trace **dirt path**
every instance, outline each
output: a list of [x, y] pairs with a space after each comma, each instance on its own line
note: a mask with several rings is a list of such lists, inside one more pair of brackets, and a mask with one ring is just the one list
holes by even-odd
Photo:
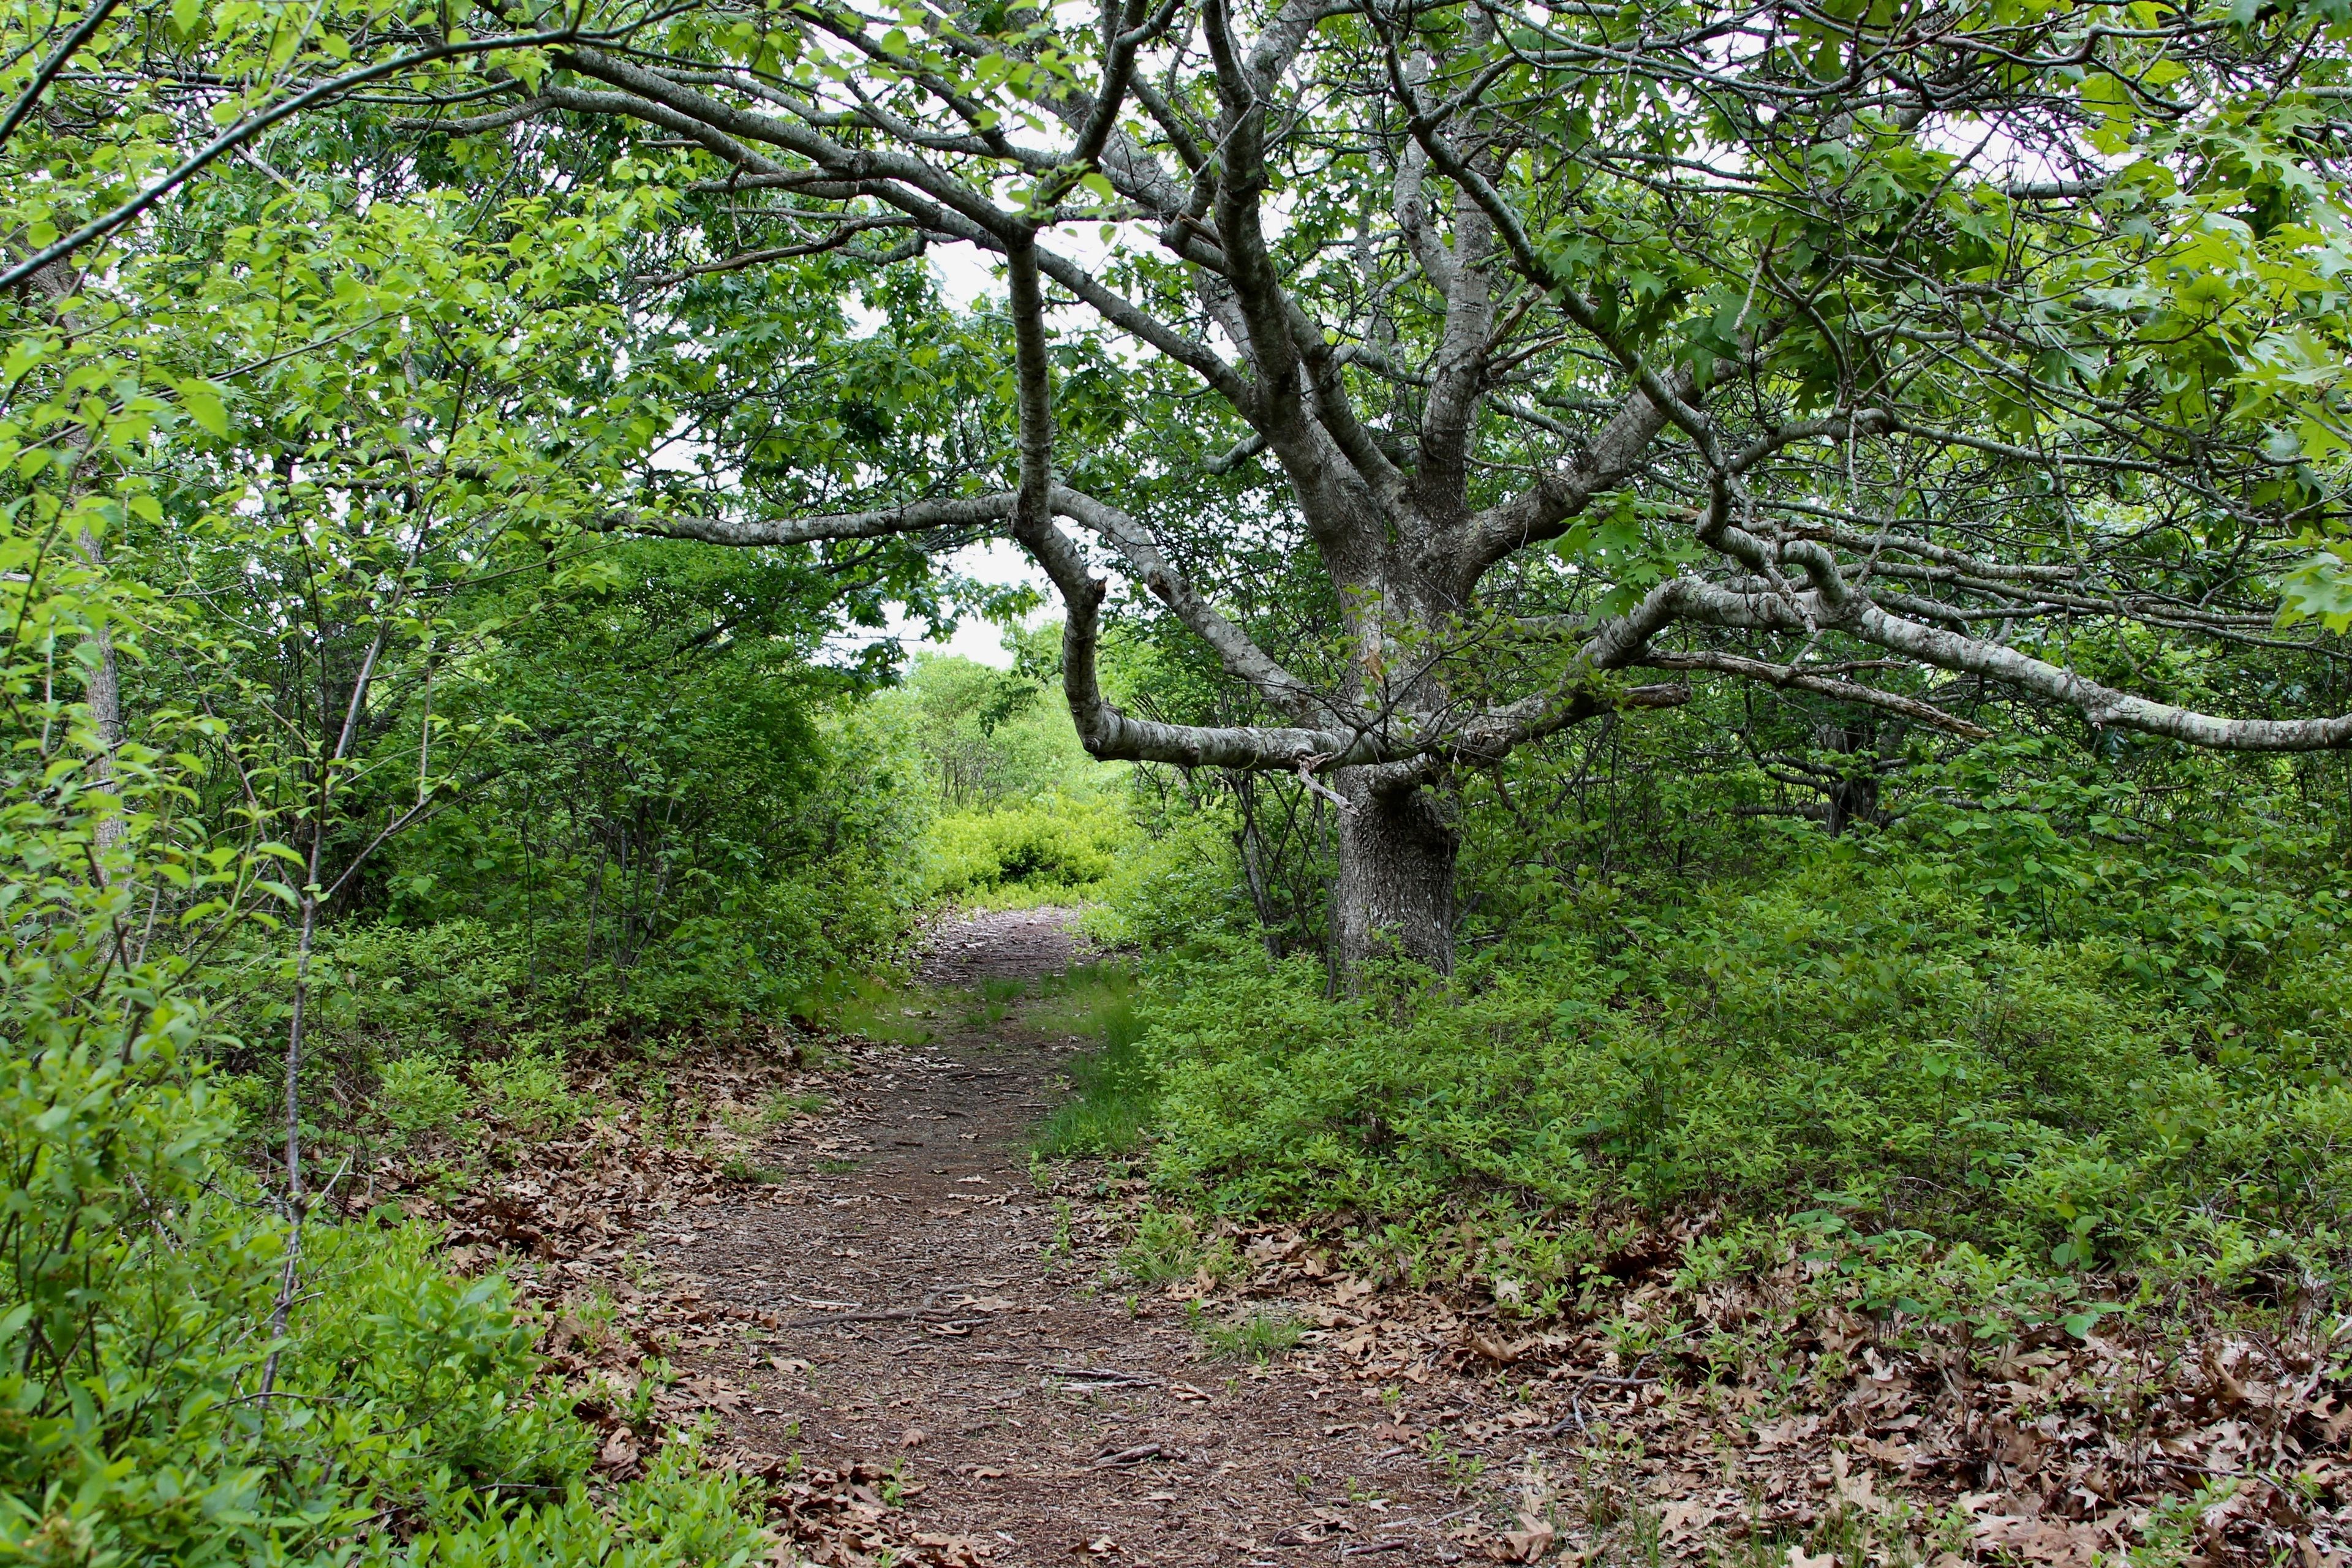
[[[1297, 1359], [1265, 1366], [1210, 1357], [1182, 1303], [1162, 1291], [1139, 1294], [1117, 1274], [1115, 1226], [1096, 1222], [1086, 1193], [1046, 1193], [1033, 1180], [1025, 1138], [1066, 1089], [1058, 1068], [1084, 1041], [1044, 1037], [1013, 1015], [977, 1029], [941, 1005], [945, 1031], [929, 1045], [877, 1053], [847, 1114], [824, 1120], [832, 1152], [803, 1143], [775, 1202], [715, 1209], [655, 1255], [657, 1268], [725, 1314], [750, 1310], [778, 1327], [730, 1353], [688, 1359], [749, 1385], [751, 1399], [729, 1415], [738, 1445], [845, 1478], [854, 1493], [898, 1505], [949, 1562], [966, 1552], [994, 1564], [1316, 1563], [1363, 1557], [1399, 1562], [1459, 1562], [1446, 1531], [1479, 1507], [1473, 1495], [1433, 1479], [1430, 1459], [1367, 1384]], [[1029, 979], [1064, 970], [1079, 955], [1058, 911], [1022, 911], [955, 922], [936, 934], [923, 977], [941, 988]]]

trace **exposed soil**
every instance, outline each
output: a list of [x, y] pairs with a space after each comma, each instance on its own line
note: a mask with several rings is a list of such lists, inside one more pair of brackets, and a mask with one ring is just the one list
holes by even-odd
[[970, 987], [989, 980], [1031, 981], [1066, 971], [1088, 955], [1071, 927], [1076, 910], [1044, 908], [981, 913], [946, 920], [934, 928], [924, 949], [919, 974], [925, 984], [940, 987]]
[[[781, 1317], [782, 1331], [750, 1353], [751, 1402], [732, 1416], [740, 1446], [843, 1474], [904, 1478], [896, 1493], [922, 1529], [990, 1549], [991, 1563], [1040, 1564], [1088, 1557], [1166, 1564], [1332, 1561], [1393, 1550], [1401, 1562], [1460, 1560], [1445, 1531], [1477, 1506], [1432, 1473], [1366, 1386], [1322, 1368], [1213, 1360], [1168, 1293], [1134, 1294], [1106, 1274], [1117, 1239], [1111, 1226], [1089, 1223], [1090, 1203], [1042, 1191], [1030, 1173], [1025, 1135], [1063, 1093], [1059, 1064], [1085, 1041], [1041, 1037], [1014, 1016], [981, 1033], [961, 1028], [875, 1063], [854, 1110], [827, 1121], [832, 1168], [793, 1177], [782, 1203], [713, 1215], [713, 1224], [656, 1255], [658, 1266], [719, 1304]], [[1066, 968], [1080, 955], [1063, 910], [986, 914], [943, 926], [929, 946], [923, 978], [942, 987], [1032, 978]]]

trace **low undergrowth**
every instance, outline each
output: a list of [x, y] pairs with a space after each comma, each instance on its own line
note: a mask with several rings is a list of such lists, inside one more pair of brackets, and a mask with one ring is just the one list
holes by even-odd
[[0, 1559], [33, 1562], [465, 1563], [495, 1548], [545, 1563], [748, 1563], [770, 1548], [754, 1495], [740, 1479], [704, 1470], [684, 1433], [666, 1458], [624, 1482], [590, 1484], [599, 1436], [539, 1351], [541, 1325], [502, 1276], [457, 1277], [441, 1257], [442, 1233], [389, 1208], [333, 1217], [352, 1193], [341, 1185], [302, 1231], [299, 1298], [280, 1301], [291, 1231], [239, 1163], [232, 1104], [152, 1036], [112, 1056], [61, 1051], [0, 1068], [0, 1152], [16, 1176], [16, 1263], [0, 1279], [14, 1352], [0, 1388]]
[[1664, 1218], [1711, 1215], [1687, 1267], [1712, 1278], [1756, 1268], [1798, 1236], [1854, 1274], [1884, 1305], [1948, 1314], [2069, 1311], [2142, 1280], [2195, 1280], [2244, 1299], [2333, 1298], [2345, 1259], [2344, 1215], [2352, 1211], [2352, 1040], [2340, 985], [2344, 928], [2326, 898], [2272, 932], [2257, 974], [2225, 994], [2151, 984], [2150, 948], [2108, 932], [2063, 941], [2018, 930], [1932, 865], [1832, 854], [1762, 889], [1702, 893], [1674, 911], [1612, 917], [1606, 935], [1565, 921], [1471, 960], [1449, 987], [1405, 972], [1374, 976], [1361, 996], [1331, 998], [1319, 963], [1272, 961], [1255, 942], [1204, 937], [1150, 966], [1141, 1038], [1102, 1056], [1150, 1107], [1155, 1177], [1163, 1194], [1217, 1214], [1330, 1215], [1419, 1277], [1452, 1268], [1511, 1286], [1514, 1306], [1540, 1313], [1569, 1306]]
[[1223, 1358], [1263, 1364], [1289, 1352], [1300, 1342], [1304, 1330], [1285, 1312], [1262, 1309], [1249, 1312], [1230, 1322], [1203, 1322], [1200, 1327], [1201, 1337], [1210, 1352]]
[[[1835, 1249], [1798, 1230], [1735, 1277], [1692, 1267], [1711, 1234], [1703, 1216], [1643, 1232], [1562, 1310], [1538, 1318], [1509, 1310], [1519, 1290], [1511, 1276], [1414, 1281], [1394, 1271], [1394, 1253], [1344, 1228], [1203, 1217], [1129, 1196], [1119, 1272], [1177, 1300], [1210, 1355], [1282, 1362], [1326, 1387], [1357, 1383], [1382, 1412], [1381, 1436], [1424, 1449], [1433, 1467], [1467, 1489], [1497, 1458], [1520, 1453], [1520, 1542], [1546, 1534], [1594, 1562], [1780, 1564], [1834, 1558], [1844, 1564], [2010, 1563], [2153, 1568], [2274, 1568], [2279, 1562], [2333, 1563], [2352, 1545], [2352, 1317], [2303, 1303], [2254, 1315], [2211, 1291], [2184, 1287], [2147, 1313], [2011, 1321], [2000, 1334], [1880, 1301]], [[1115, 1196], [1128, 1183], [1097, 1183], [1097, 1196]]]
[[940, 816], [929, 828], [930, 885], [933, 894], [971, 908], [1007, 909], [1087, 902], [1112, 875], [1122, 855], [1140, 846], [1142, 836], [1118, 802], [1050, 791], [1033, 802], [1008, 802]]
[[1124, 971], [1108, 966], [1088, 966], [1048, 984], [1048, 996], [1028, 1015], [1031, 1026], [1045, 1032], [1096, 1038], [1100, 1044], [1072, 1058], [1066, 1068], [1073, 1092], [1033, 1133], [1033, 1148], [1044, 1157], [1122, 1156], [1142, 1146], [1157, 1078], [1142, 1047], [1143, 1027], [1132, 1000], [1133, 981]]

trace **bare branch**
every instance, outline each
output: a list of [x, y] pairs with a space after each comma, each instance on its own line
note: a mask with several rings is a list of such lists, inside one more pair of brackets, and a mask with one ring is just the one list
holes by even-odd
[[1971, 740], [1990, 739], [1994, 731], [1914, 698], [1784, 665], [1727, 654], [1705, 652], [1691, 653], [1648, 651], [1634, 661], [1638, 666], [1668, 670], [1706, 671], [1733, 675], [1842, 701], [1875, 707]]

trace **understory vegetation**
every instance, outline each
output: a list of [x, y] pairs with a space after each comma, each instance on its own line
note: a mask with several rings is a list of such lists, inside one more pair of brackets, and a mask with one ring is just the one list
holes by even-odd
[[[756, 1482], [705, 1465], [689, 1426], [616, 1477], [573, 1388], [545, 1369], [541, 1322], [496, 1272], [453, 1272], [433, 1227], [359, 1196], [388, 1159], [453, 1194], [496, 1177], [461, 1150], [484, 1117], [508, 1138], [554, 1140], [614, 1110], [590, 1083], [626, 1082], [645, 1116], [687, 1049], [761, 1050], [798, 1019], [919, 1045], [940, 1032], [940, 1006], [1090, 1042], [1032, 1143], [1042, 1159], [1112, 1158], [1150, 1174], [1152, 1197], [1123, 1266], [1147, 1287], [1234, 1275], [1233, 1222], [1305, 1221], [1366, 1275], [1459, 1290], [1534, 1321], [1591, 1312], [1646, 1268], [1701, 1288], [1816, 1259], [1829, 1300], [1990, 1342], [2190, 1312], [2261, 1321], [2342, 1308], [2352, 1184], [2352, 1023], [2340, 983], [2352, 943], [2340, 763], [2236, 763], [2023, 732], [1884, 773], [1872, 816], [1829, 830], [1807, 794], [1749, 764], [1665, 769], [1705, 716], [1678, 715], [1531, 750], [1464, 790], [1463, 956], [1451, 977], [1398, 960], [1337, 972], [1328, 936], [1328, 801], [1306, 788], [1091, 766], [1070, 745], [1035, 671], [919, 658], [898, 687], [863, 687], [810, 667], [694, 697], [697, 726], [678, 741], [630, 680], [489, 731], [519, 753], [387, 846], [303, 942], [280, 849], [211, 803], [245, 760], [215, 714], [166, 707], [112, 751], [51, 671], [109, 646], [134, 691], [175, 671], [96, 574], [26, 552], [15, 592], [8, 887], [22, 910], [8, 953], [15, 1039], [0, 1128], [13, 1181], [5, 1542], [26, 1560], [746, 1563], [769, 1551]], [[1037, 989], [1009, 984], [914, 1008], [892, 975], [931, 912], [1067, 901], [1105, 956]], [[1202, 1330], [1215, 1353], [1263, 1361], [1297, 1342], [1289, 1319], [1262, 1311]], [[715, 731], [741, 763], [725, 784], [707, 767]], [[746, 1112], [821, 1115], [822, 1096]], [[160, 888], [177, 900], [169, 941], [155, 929]]]
[[[1757, 813], [1759, 778], [1732, 769], [1670, 813], [1644, 809], [1642, 754], [1569, 754], [1496, 779], [1464, 818], [1483, 866], [1465, 886], [1472, 938], [1452, 980], [1391, 964], [1338, 987], [1313, 931], [1269, 932], [1236, 893], [1238, 821], [1223, 841], [1193, 829], [1192, 855], [1129, 887], [1095, 924], [1144, 944], [1139, 1037], [1123, 1023], [1058, 1126], [1103, 1125], [1097, 1152], [1127, 1152], [1148, 1124], [1151, 1169], [1167, 1200], [1232, 1216], [1322, 1215], [1381, 1267], [1508, 1288], [1509, 1304], [1544, 1314], [1575, 1303], [1641, 1229], [1709, 1215], [1687, 1267], [1712, 1275], [1759, 1266], [1795, 1246], [1868, 1268], [1874, 1303], [2011, 1331], [2070, 1301], [2161, 1299], [2185, 1286], [2295, 1311], [2341, 1298], [2352, 1195], [2352, 1027], [2338, 978], [2352, 950], [2352, 891], [2333, 762], [2306, 768], [2097, 759], [2040, 740], [1992, 746], [1910, 778], [1888, 819], [1832, 837], [1806, 816]], [[1507, 805], [1567, 770], [1607, 814], [1548, 816], [1535, 833]], [[1580, 837], [1595, 858], [1566, 861]]]

